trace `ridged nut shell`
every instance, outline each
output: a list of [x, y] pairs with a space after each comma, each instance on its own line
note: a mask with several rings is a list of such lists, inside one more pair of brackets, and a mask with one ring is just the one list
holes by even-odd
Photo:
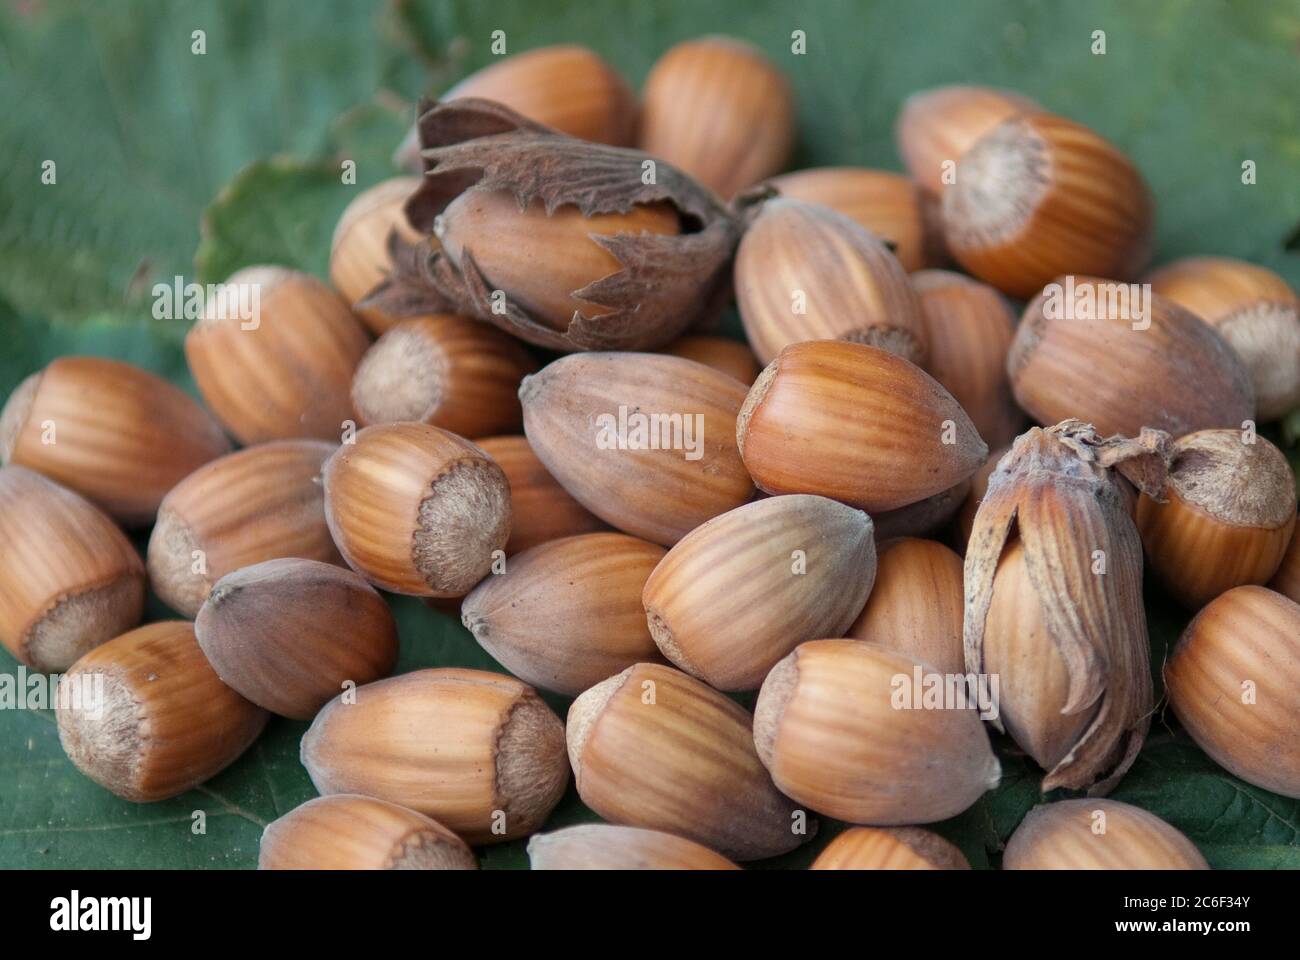
[[963, 633], [963, 560], [948, 547], [937, 541], [913, 538], [900, 538], [883, 544], [879, 548], [874, 585], [864, 608], [844, 634], [846, 638], [872, 641], [886, 648], [930, 664], [943, 673], [964, 673]]
[[439, 216], [434, 231], [452, 263], [462, 264], [467, 256], [472, 259], [489, 290], [502, 291], [508, 300], [542, 324], [562, 334], [578, 316], [595, 317], [612, 313], [613, 309], [580, 296], [578, 292], [623, 269], [615, 254], [594, 238], [624, 235], [677, 235], [681, 229], [676, 209], [665, 203], [632, 206], [627, 212], [583, 214], [577, 207], [568, 205], [549, 210], [539, 197], [522, 209], [510, 191], [472, 188], [458, 195]]
[[825, 167], [797, 171], [772, 178], [769, 182], [783, 196], [828, 207], [848, 217], [887, 243], [904, 269], [910, 272], [942, 264], [946, 259], [936, 201], [907, 177], [893, 172], [853, 167]]
[[240, 270], [226, 280], [227, 288], [259, 291], [256, 317], [246, 319], [233, 301], [209, 300], [205, 315], [185, 336], [185, 353], [200, 393], [229, 431], [245, 445], [277, 439], [304, 437], [337, 441], [354, 414], [349, 391], [355, 370], [370, 343], [367, 333], [343, 299], [328, 286], [308, 274], [277, 267], [258, 266]]
[[[481, 69], [460, 81], [443, 96], [442, 100], [476, 97], [500, 102], [533, 121], [580, 139], [626, 147], [634, 138], [637, 109], [635, 96], [619, 73], [594, 51], [578, 45], [566, 44], [538, 48], [510, 56]], [[419, 139], [413, 131], [399, 150], [395, 162], [412, 171], [420, 170]]]
[[745, 465], [759, 488], [771, 494], [810, 493], [830, 497], [872, 512], [896, 509], [945, 491], [970, 476], [984, 460], [988, 449], [963, 409], [941, 385], [915, 365], [878, 348], [839, 341], [814, 341], [788, 346], [763, 372], [751, 388], [737, 419], [737, 437]]
[[761, 369], [750, 347], [745, 343], [725, 337], [705, 335], [692, 335], [677, 339], [662, 349], [664, 353], [701, 363], [734, 377], [747, 386], [757, 377]]
[[842, 832], [824, 848], [809, 869], [816, 870], [969, 870], [970, 864], [958, 848], [938, 834], [916, 827], [877, 828], [873, 827], [853, 827]]
[[843, 214], [819, 205], [777, 196], [762, 203], [742, 237], [735, 262], [735, 287], [739, 310], [748, 340], [760, 362], [767, 365], [787, 345], [809, 340], [842, 339], [880, 347], [923, 366], [927, 352], [921, 304], [901, 264], [880, 239]]
[[[744, 384], [700, 363], [662, 355], [630, 353], [587, 353], [561, 358], [524, 380], [520, 390], [526, 435], [538, 458], [573, 497], [594, 514], [622, 531], [669, 547], [701, 523], [750, 500], [754, 490], [736, 443], [736, 417], [746, 396]], [[641, 449], [631, 414], [645, 415], [645, 423], [670, 423], [668, 448]], [[619, 436], [620, 408], [626, 408], [627, 435]], [[663, 433], [657, 430], [644, 439], [662, 441]], [[656, 414], [677, 420], [649, 421]]]
[[535, 686], [573, 696], [638, 662], [657, 659], [659, 654], [646, 623], [640, 595], [648, 577], [666, 553], [659, 545], [620, 533], [592, 533], [544, 543], [509, 559], [504, 573], [488, 576], [462, 601], [461, 619], [483, 648], [514, 675]]
[[267, 722], [268, 714], [221, 682], [198, 645], [190, 622], [171, 621], [146, 625], [115, 638], [84, 655], [61, 679], [56, 716], [60, 740], [69, 759], [87, 776], [115, 794], [135, 802], [153, 802], [175, 797], [210, 779], [233, 762], [255, 741]]
[[776, 790], [754, 751], [750, 714], [724, 695], [685, 674], [664, 665], [638, 664], [594, 686], [576, 699], [568, 712], [567, 735], [569, 755], [581, 800], [603, 818], [613, 823], [665, 831], [694, 840], [734, 860], [758, 859], [788, 852], [807, 840], [816, 829], [788, 799]]
[[915, 671], [933, 672], [934, 668], [870, 642], [851, 640], [817, 640], [803, 644], [773, 668], [761, 687], [754, 715], [754, 737], [759, 756], [781, 792], [817, 811], [848, 822], [887, 826], [935, 822], [957, 815], [998, 784], [1001, 771], [978, 714], [971, 707], [935, 709], [895, 707], [898, 687], [912, 685]]
[[390, 234], [394, 231], [407, 242], [415, 242], [420, 234], [407, 222], [403, 206], [420, 182], [417, 177], [396, 177], [382, 182], [361, 192], [346, 207], [333, 233], [329, 266], [330, 282], [371, 332], [380, 335], [400, 319], [373, 307], [359, 307], [359, 303], [386, 278], [392, 266], [388, 246]]
[[124, 525], [135, 527], [150, 524], [165, 494], [187, 475], [205, 463], [230, 451], [230, 444], [217, 421], [188, 394], [152, 373], [119, 361], [90, 357], [61, 357], [21, 383], [0, 412], [0, 463], [26, 466], [86, 497]]
[[1122, 280], [1135, 279], [1150, 259], [1154, 212], [1149, 189], [1140, 172], [1118, 148], [1087, 127], [1047, 113], [1029, 113], [1003, 121], [983, 136], [960, 158], [955, 183], [943, 191], [941, 208], [944, 236], [951, 253], [967, 272], [1019, 299], [1031, 297], [1053, 278], [1063, 274], [1088, 274]]
[[951, 180], [945, 181], [945, 172], [954, 168], [944, 165], [957, 163], [971, 146], [992, 128], [1012, 116], [1041, 109], [1034, 101], [1017, 93], [989, 87], [952, 84], [914, 93], [905, 100], [895, 130], [900, 154], [909, 172], [924, 189], [938, 195]]
[[1260, 419], [1275, 420], [1300, 406], [1300, 298], [1281, 276], [1263, 267], [1225, 257], [1189, 257], [1166, 265], [1147, 276], [1154, 292], [1188, 309], [1216, 328], [1241, 358], [1250, 375]]
[[792, 90], [782, 72], [756, 48], [733, 38], [716, 36], [687, 41], [670, 48], [656, 62], [644, 83], [638, 145], [645, 152], [668, 161], [727, 199], [738, 191], [780, 171], [788, 161], [795, 139], [795, 108]]
[[312, 799], [269, 824], [261, 837], [258, 866], [262, 870], [474, 870], [479, 868], [473, 851], [455, 834], [431, 818], [392, 803], [370, 797], [342, 794]]
[[19, 661], [42, 672], [62, 672], [90, 649], [134, 627], [141, 619], [145, 593], [145, 572], [136, 550], [108, 516], [82, 497], [21, 466], [0, 467], [0, 616], [0, 641]]
[[353, 704], [337, 698], [323, 708], [302, 741], [301, 759], [320, 794], [356, 793], [387, 800], [431, 816], [473, 845], [500, 842], [527, 835], [541, 826], [563, 794], [568, 781], [563, 724], [527, 684], [500, 674], [457, 668], [418, 670], [357, 688]]
[[1157, 816], [1132, 805], [1112, 800], [1094, 799], [1061, 800], [1034, 808], [1010, 837], [1003, 858], [1003, 870], [1203, 870], [1209, 868], [1203, 856], [1185, 835]]
[[326, 463], [323, 472], [327, 522], [336, 544], [347, 563], [378, 587], [394, 592], [423, 597], [455, 597], [465, 595], [490, 569], [494, 553], [506, 545], [511, 523], [510, 491], [504, 472], [475, 444], [428, 424], [398, 423], [365, 428], [356, 434], [353, 443], [344, 443]]
[[[1109, 301], [1108, 281], [1085, 277], [1066, 278], [1027, 305], [1008, 356], [1008, 372], [1018, 404], [1043, 426], [1074, 418], [1093, 424], [1100, 435], [1137, 436], [1142, 426], [1161, 429], [1176, 437], [1213, 427], [1238, 428], [1255, 413], [1252, 389], [1244, 366], [1222, 337], [1196, 316], [1156, 294], [1146, 298], [1144, 317], [1133, 302]], [[1072, 305], [1097, 304], [1100, 315], [1079, 316], [1082, 310], [1064, 310]]]
[[475, 442], [503, 469], [509, 484], [512, 509], [512, 525], [505, 549], [508, 555], [514, 555], [539, 544], [565, 537], [608, 529], [606, 524], [575, 500], [548, 471], [533, 451], [525, 436], [485, 437]]
[[1300, 604], [1300, 537], [1293, 533], [1290, 544], [1273, 578], [1268, 584], [1269, 588], [1286, 596]]
[[403, 321], [392, 327], [363, 355], [351, 386], [352, 401], [361, 425], [408, 421], [425, 422], [471, 439], [521, 430], [522, 418], [517, 390], [523, 377], [537, 370], [537, 363], [519, 341], [485, 323], [450, 315], [435, 315]]
[[237, 570], [219, 579], [198, 615], [194, 628], [201, 648], [224, 683], [264, 709], [293, 719], [311, 720], [322, 705], [340, 693], [347, 682], [360, 686], [389, 674], [398, 656], [398, 628], [387, 603], [361, 576], [343, 568], [311, 560], [285, 558], [267, 561]]
[[731, 861], [696, 842], [664, 832], [609, 824], [582, 824], [553, 832], [534, 835], [529, 841], [527, 850], [532, 870], [735, 870], [740, 868]]
[[1232, 589], [1208, 604], [1188, 626], [1165, 665], [1165, 687], [1175, 714], [1198, 745], [1219, 765], [1248, 782], [1284, 796], [1300, 798], [1300, 744], [1296, 737], [1296, 718], [1300, 716], [1300, 604], [1270, 590], [1255, 585]]
[[645, 617], [660, 651], [678, 667], [722, 690], [756, 690], [772, 667], [802, 641], [843, 633], [866, 601], [877, 571], [871, 519], [863, 512], [822, 497], [795, 495], [760, 499], [708, 521], [677, 542], [649, 576], [643, 594]]
[[325, 521], [321, 468], [336, 447], [326, 441], [304, 440], [273, 441], [228, 454], [199, 468], [174, 487], [162, 501], [148, 545], [147, 562], [151, 588], [164, 602], [186, 617], [195, 617], [215, 582], [236, 569], [283, 556], [343, 564]]
[[929, 270], [914, 273], [911, 278], [920, 298], [929, 353], [925, 368], [962, 405], [983, 439], [993, 448], [1009, 444], [1024, 426], [1025, 416], [1015, 403], [1006, 369], [1007, 356], [1015, 335], [1016, 319], [1008, 303], [995, 288], [949, 271]]
[[1173, 594], [1188, 607], [1196, 609], [1235, 586], [1267, 583], [1278, 570], [1294, 532], [1296, 521], [1296, 478], [1284, 454], [1267, 439], [1230, 429], [1200, 431], [1175, 441], [1164, 504], [1144, 495], [1139, 501], [1136, 518], [1149, 562]]
[[985, 621], [982, 670], [988, 675], [999, 677], [998, 719], [1013, 739], [1041, 767], [1051, 771], [1073, 748], [1094, 720], [1100, 704], [1094, 702], [1081, 709], [1070, 706], [1070, 675], [1067, 662], [1053, 640], [1025, 560], [1023, 545], [1017, 540], [1005, 547], [996, 567], [991, 604]]

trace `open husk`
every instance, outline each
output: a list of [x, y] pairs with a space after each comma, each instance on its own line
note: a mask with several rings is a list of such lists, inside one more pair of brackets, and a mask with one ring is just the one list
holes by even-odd
[[[987, 637], [999, 560], [1018, 546], [1023, 550], [1027, 601], [1037, 599], [1038, 610], [1025, 612], [1041, 629], [1022, 631], [1014, 642], [1028, 644], [1052, 643], [1066, 670], [1062, 702], [1057, 711], [1045, 712], [1036, 699], [1003, 683], [998, 726], [1016, 730], [1014, 721], [1072, 725], [1080, 713], [1093, 711], [1092, 719], [1048, 771], [1041, 788], [1069, 787], [1102, 794], [1112, 788], [1134, 760], [1149, 727], [1153, 703], [1148, 634], [1142, 600], [1142, 545], [1128, 510], [1117, 471], [1152, 497], [1161, 497], [1170, 454], [1170, 439], [1164, 432], [1144, 429], [1138, 439], [1101, 438], [1090, 425], [1071, 419], [1046, 429], [1034, 428], [1019, 437], [995, 469], [977, 513], [966, 554], [964, 645], [967, 672], [989, 671]], [[1036, 729], [1024, 747], [1053, 740], [1053, 730]], [[1011, 659], [1043, 653], [1027, 649], [998, 653]], [[1013, 717], [1021, 702], [1031, 717]]]

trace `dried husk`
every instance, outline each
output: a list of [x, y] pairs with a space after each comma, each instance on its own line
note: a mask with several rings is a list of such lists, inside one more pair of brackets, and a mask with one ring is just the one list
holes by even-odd
[[[563, 205], [573, 205], [585, 216], [629, 213], [636, 206], [668, 202], [676, 209], [683, 228], [679, 235], [619, 234], [590, 238], [622, 264], [622, 269], [570, 293], [605, 312], [590, 316], [577, 309], [566, 329], [558, 331], [509, 300], [492, 302], [493, 288], [468, 251], [457, 264], [431, 237], [411, 247], [392, 237], [393, 274], [362, 303], [400, 316], [449, 311], [484, 319], [533, 344], [561, 351], [651, 349], [665, 344], [717, 310], [729, 292], [727, 269], [738, 237], [738, 224], [716, 196], [670, 165], [654, 160], [654, 183], [643, 183], [644, 164], [652, 159], [640, 151], [585, 142], [541, 126], [494, 102], [470, 98], [422, 104], [419, 125], [426, 180], [405, 205], [410, 224], [431, 235], [437, 217], [458, 197], [470, 190], [510, 192], [524, 212], [534, 200], [540, 200], [549, 216]], [[502, 237], [501, 243], [527, 243], [528, 236]]]
[[[1069, 691], [1061, 713], [1072, 715], [1095, 708], [1094, 720], [1041, 782], [1044, 791], [1059, 787], [1089, 790], [1093, 795], [1109, 792], [1132, 763], [1145, 739], [1153, 706], [1148, 637], [1142, 598], [1142, 550], [1138, 531], [1128, 511], [1119, 473], [1157, 500], [1162, 496], [1170, 454], [1170, 437], [1162, 431], [1144, 429], [1137, 439], [1101, 438], [1091, 426], [1073, 419], [1049, 428], [1033, 428], [1018, 438], [994, 471], [974, 521], [966, 555], [964, 645], [967, 672], [984, 673], [984, 635], [998, 561], [1011, 540], [1018, 536], [1046, 630], [1066, 664]], [[1105, 575], [1093, 573], [1093, 553], [1104, 551]]]

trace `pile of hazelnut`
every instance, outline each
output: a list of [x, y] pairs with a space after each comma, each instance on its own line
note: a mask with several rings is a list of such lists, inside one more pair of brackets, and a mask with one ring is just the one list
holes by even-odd
[[[353, 199], [335, 232], [329, 284], [291, 268], [256, 265], [228, 279], [260, 292], [257, 318], [214, 300], [186, 337], [185, 353], [205, 406], [149, 372], [104, 358], [61, 357], [19, 385], [0, 417], [0, 641], [27, 666], [104, 682], [101, 709], [58, 708], [58, 730], [69, 757], [89, 778], [136, 803], [172, 798], [214, 776], [253, 744], [272, 713], [309, 722], [301, 759], [321, 795], [269, 825], [259, 853], [263, 868], [475, 868], [474, 846], [529, 836], [533, 868], [724, 868], [789, 852], [817, 835], [819, 815], [849, 824], [817, 857], [815, 868], [967, 868], [963, 852], [925, 826], [960, 814], [1000, 781], [998, 750], [1026, 754], [1043, 769], [1042, 788], [1086, 792], [1036, 807], [1008, 841], [1003, 867], [1206, 868], [1206, 860], [1182, 832], [1147, 811], [1102, 797], [1125, 776], [1158, 712], [1143, 598], [1143, 558], [1194, 618], [1163, 666], [1165, 696], [1186, 733], [1232, 775], [1278, 794], [1300, 798], [1300, 564], [1295, 478], [1283, 454], [1255, 429], [1300, 407], [1300, 299], [1274, 272], [1229, 258], [1185, 258], [1148, 275], [1154, 206], [1140, 171], [1103, 136], [1012, 92], [960, 85], [915, 94], [903, 105], [896, 132], [908, 176], [847, 166], [782, 173], [794, 143], [795, 100], [780, 70], [748, 44], [715, 36], [676, 45], [652, 68], [639, 101], [609, 64], [581, 46], [548, 47], [500, 60], [424, 106], [399, 159], [419, 174], [383, 182]], [[392, 676], [400, 637], [382, 590], [455, 614], [508, 674], [445, 666]], [[573, 776], [582, 802], [607, 822], [540, 833]], [[147, 587], [184, 618], [139, 627]], [[710, 333], [734, 297], [748, 343]], [[143, 562], [123, 532], [153, 527]], [[575, 698], [562, 721], [537, 689]], [[1018, 322], [1008, 298], [1029, 299]]]

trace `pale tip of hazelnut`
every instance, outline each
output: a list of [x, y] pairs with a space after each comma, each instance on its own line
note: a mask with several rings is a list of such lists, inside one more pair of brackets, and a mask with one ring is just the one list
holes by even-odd
[[647, 625], [653, 640], [660, 651], [669, 661], [682, 670], [697, 677], [702, 675], [697, 666], [679, 645], [669, 624], [656, 608], [647, 606], [646, 609]]
[[510, 532], [512, 517], [509, 485], [501, 468], [488, 459], [465, 459], [458, 461], [433, 480], [428, 496], [420, 503], [418, 523], [412, 541], [412, 559], [421, 576], [437, 596], [451, 597], [464, 596], [490, 571], [495, 550], [503, 548]]
[[[111, 671], [103, 673], [103, 691], [99, 709], [56, 709], [56, 718], [60, 741], [69, 759], [90, 778], [119, 796], [136, 801], [144, 799], [137, 780], [145, 738], [145, 720], [141, 706], [121, 677]], [[64, 675], [60, 685], [71, 683], [77, 675], [75, 671]]]
[[799, 679], [798, 654], [797, 649], [775, 664], [762, 684], [754, 709], [753, 730], [756, 750], [762, 763], [770, 770], [773, 763], [775, 743], [785, 708], [793, 695]]
[[444, 356], [417, 327], [400, 323], [385, 333], [364, 355], [355, 373], [351, 390], [353, 404], [363, 424], [368, 425], [407, 421], [426, 422], [439, 408], [443, 400]]
[[779, 356], [769, 363], [760, 373], [751, 386], [737, 415], [736, 424], [736, 436], [739, 453], [743, 457], [748, 426], [753, 414], [764, 399], [778, 371], [780, 364]]
[[404, 837], [395, 846], [386, 865], [389, 869], [402, 870], [451, 870], [478, 869], [478, 863], [472, 851], [465, 844], [457, 842], [433, 830], [416, 830]]
[[968, 245], [1005, 240], [1024, 225], [1049, 186], [1049, 164], [1046, 144], [1023, 117], [1012, 117], [999, 124], [978, 140], [960, 160], [955, 183], [942, 193], [941, 206], [944, 229], [949, 239]]
[[580, 789], [582, 785], [582, 755], [594, 725], [610, 700], [626, 682], [638, 665], [634, 665], [598, 683], [582, 693], [572, 703], [567, 714], [565, 730], [570, 764]]
[[138, 624], [143, 610], [145, 596], [144, 577], [138, 574], [118, 576], [111, 580], [62, 597], [29, 629], [23, 642], [25, 656], [37, 670], [49, 673], [67, 670], [84, 654]]
[[150, 582], [157, 596], [183, 616], [193, 619], [207, 598], [212, 584], [208, 575], [194, 573], [194, 553], [201, 550], [191, 527], [174, 512], [164, 506], [159, 512], [147, 549], [146, 564]]
[[496, 746], [496, 790], [504, 804], [506, 816], [511, 828], [529, 832], [540, 826], [562, 795], [568, 783], [569, 766], [566, 762], [566, 741], [564, 725], [543, 701], [530, 691], [514, 704], [500, 731]]
[[39, 371], [25, 378], [11, 394], [0, 413], [0, 464], [7, 464], [11, 461], [23, 429], [29, 417], [43, 373]]

